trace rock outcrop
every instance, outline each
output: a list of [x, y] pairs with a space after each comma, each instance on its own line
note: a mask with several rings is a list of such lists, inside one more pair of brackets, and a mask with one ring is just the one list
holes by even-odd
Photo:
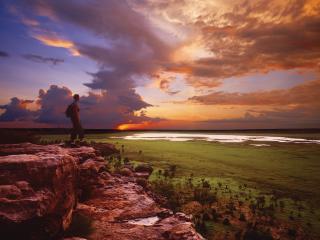
[[[93, 230], [86, 239], [174, 239], [203, 239], [195, 230], [189, 218], [181, 213], [173, 214], [170, 210], [162, 208], [157, 204], [141, 183], [142, 177], [146, 177], [152, 172], [152, 168], [146, 167], [138, 167], [136, 171], [127, 167], [118, 174], [112, 174], [107, 171], [105, 159], [100, 154], [106, 155], [119, 153], [112, 145], [104, 144], [95, 144], [94, 148], [87, 146], [68, 148], [57, 145], [13, 144], [9, 145], [0, 145], [0, 236], [4, 239], [45, 239], [62, 238], [64, 231], [69, 227], [72, 220], [72, 216], [76, 213], [86, 217], [92, 221]], [[76, 233], [70, 239], [80, 239]]]
[[86, 147], [82, 147], [78, 149], [64, 149], [56, 145], [44, 146], [28, 144], [12, 145], [1, 145], [0, 148], [1, 155], [8, 155], [0, 157], [0, 215], [1, 231], [3, 236], [8, 235], [12, 238], [12, 234], [16, 234], [24, 237], [46, 238], [55, 236], [63, 230], [67, 229], [70, 224], [73, 210], [77, 204], [79, 170], [78, 163], [82, 158], [95, 153], [94, 149]]

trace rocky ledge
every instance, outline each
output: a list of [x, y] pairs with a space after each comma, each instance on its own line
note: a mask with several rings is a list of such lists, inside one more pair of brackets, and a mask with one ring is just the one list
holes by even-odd
[[[38, 145], [26, 143], [20, 144], [0, 145], [0, 233], [1, 239], [61, 239], [66, 236], [65, 232], [69, 229], [75, 215], [80, 215], [91, 221], [92, 230], [87, 234], [86, 239], [124, 239], [203, 239], [200, 235], [196, 232], [189, 218], [181, 213], [173, 214], [170, 210], [160, 207], [153, 198], [151, 192], [144, 188], [145, 184], [142, 177], [147, 177], [151, 173], [150, 168], [141, 166], [134, 169], [131, 165], [120, 170], [118, 174], [113, 174], [108, 171], [106, 166], [107, 162], [101, 155], [106, 156], [119, 153], [111, 144], [96, 144], [92, 146], [66, 147], [59, 145]], [[72, 239], [79, 239], [77, 234], [73, 233]]]

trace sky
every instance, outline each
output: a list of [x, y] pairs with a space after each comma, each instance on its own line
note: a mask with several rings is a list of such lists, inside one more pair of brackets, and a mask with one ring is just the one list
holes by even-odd
[[67, 127], [71, 125], [64, 112], [72, 100], [72, 94], [80, 94], [80, 116], [84, 128], [143, 129], [260, 129], [293, 128], [320, 128], [320, 25], [320, 0], [127, 0], [13, 0], [0, 2], [0, 127]]

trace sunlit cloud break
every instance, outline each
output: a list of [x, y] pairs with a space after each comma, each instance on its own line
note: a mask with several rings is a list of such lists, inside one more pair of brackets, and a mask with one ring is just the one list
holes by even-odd
[[48, 46], [60, 48], [64, 48], [68, 50], [72, 56], [81, 56], [80, 52], [77, 49], [75, 45], [72, 41], [57, 37], [58, 36], [49, 35], [33, 34], [32, 36], [36, 39], [40, 41], [42, 43]]

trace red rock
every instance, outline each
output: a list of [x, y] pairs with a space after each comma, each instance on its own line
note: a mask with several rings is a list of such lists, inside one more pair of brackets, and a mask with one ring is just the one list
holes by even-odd
[[134, 175], [136, 178], [141, 178], [148, 179], [150, 175], [149, 172], [135, 172]]
[[86, 238], [76, 237], [73, 237], [69, 238], [63, 238], [63, 240], [88, 240]]
[[123, 169], [119, 169], [121, 170], [119, 171], [121, 175], [130, 177], [133, 176], [133, 172], [128, 168], [121, 168]]
[[[77, 210], [93, 220], [93, 226], [95, 230], [88, 238], [91, 239], [106, 239], [115, 240], [119, 239], [123, 240], [150, 239], [158, 240], [171, 239], [181, 239], [179, 240], [191, 239], [198, 240], [202, 238], [194, 229], [189, 217], [181, 213], [174, 215], [167, 209], [160, 208], [152, 198], [146, 193], [144, 189], [135, 182], [131, 182], [125, 177], [113, 177], [105, 181], [105, 186], [96, 190], [96, 192], [92, 198], [78, 205]], [[143, 222], [143, 218], [156, 217], [160, 220], [150, 225], [132, 224], [130, 220], [138, 219]]]
[[[11, 238], [13, 234], [21, 234], [27, 239], [30, 234], [41, 239], [45, 236], [53, 236], [63, 229], [66, 229], [70, 225], [72, 211], [76, 204], [77, 200], [76, 193], [77, 167], [75, 159], [69, 155], [47, 153], [45, 152], [38, 152], [33, 155], [27, 154], [4, 156], [0, 157], [0, 231], [2, 235], [10, 234]], [[27, 232], [21, 231], [15, 231], [22, 228]], [[48, 148], [50, 153], [52, 148]]]
[[[20, 144], [18, 145], [0, 145], [0, 154], [9, 156], [0, 157], [0, 236], [9, 239], [14, 239], [15, 235], [24, 236], [20, 239], [49, 239], [57, 236], [61, 229], [65, 229], [69, 226], [74, 208], [83, 215], [91, 219], [94, 231], [86, 238], [96, 240], [100, 239], [119, 240], [152, 239], [156, 240], [173, 239], [187, 240], [191, 239], [198, 240], [203, 238], [194, 229], [190, 219], [182, 213], [173, 214], [167, 209], [161, 208], [144, 188], [137, 183], [135, 178], [126, 176], [133, 174], [129, 168], [131, 174], [117, 175], [112, 175], [106, 171], [106, 163], [104, 158], [100, 157], [94, 148], [85, 146], [77, 148], [62, 148], [56, 145], [43, 146], [30, 144]], [[139, 167], [137, 172], [151, 174], [152, 168]], [[106, 145], [97, 145], [110, 154], [114, 151]], [[81, 238], [72, 237], [64, 240], [80, 240]], [[77, 204], [79, 192], [82, 202]], [[9, 155], [12, 153], [21, 155]]]

